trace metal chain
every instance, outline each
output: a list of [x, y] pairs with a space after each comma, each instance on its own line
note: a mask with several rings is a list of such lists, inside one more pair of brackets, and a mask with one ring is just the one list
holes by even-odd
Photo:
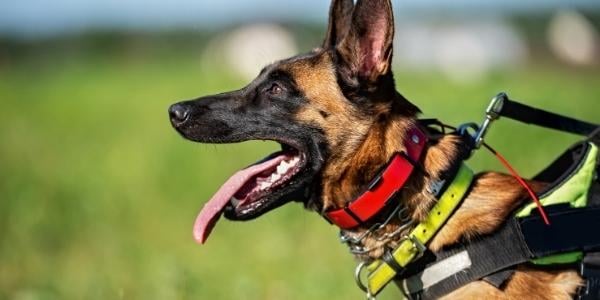
[[356, 237], [350, 236], [344, 230], [340, 231], [340, 241], [348, 245], [352, 254], [364, 254], [373, 250], [373, 248], [367, 248], [361, 245], [363, 240], [367, 237], [372, 235], [381, 230], [386, 226], [397, 216], [400, 223], [400, 225], [397, 229], [390, 233], [385, 233], [374, 238], [378, 241], [386, 243], [400, 234], [407, 228], [413, 225], [414, 222], [408, 213], [408, 209], [402, 205], [398, 205], [382, 223], [376, 223], [363, 233]]

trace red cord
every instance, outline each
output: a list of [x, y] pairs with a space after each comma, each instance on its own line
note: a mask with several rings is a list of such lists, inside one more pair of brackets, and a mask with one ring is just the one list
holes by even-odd
[[546, 225], [550, 225], [550, 222], [539, 199], [527, 183], [522, 178], [517, 172], [502, 155], [490, 146], [484, 143], [483, 145], [498, 158], [501, 163], [507, 168], [512, 175], [527, 191], [531, 197], [534, 201], [541, 216], [542, 216], [543, 220]]

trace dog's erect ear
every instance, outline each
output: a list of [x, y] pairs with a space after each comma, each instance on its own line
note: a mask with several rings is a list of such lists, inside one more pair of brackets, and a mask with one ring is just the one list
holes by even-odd
[[394, 30], [393, 14], [390, 0], [358, 0], [354, 8], [349, 31], [338, 45], [337, 50], [340, 55], [344, 76], [367, 84], [376, 82], [378, 77], [389, 72], [391, 68], [392, 49]]
[[352, 12], [354, 5], [353, 0], [332, 0], [330, 7], [329, 16], [329, 22], [327, 31], [325, 39], [323, 44], [323, 48], [328, 49], [326, 48], [334, 47], [340, 42], [349, 30], [350, 24], [352, 17]]

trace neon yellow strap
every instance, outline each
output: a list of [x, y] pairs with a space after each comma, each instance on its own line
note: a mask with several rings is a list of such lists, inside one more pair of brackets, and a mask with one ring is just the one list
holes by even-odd
[[[474, 176], [473, 171], [463, 163], [452, 182], [429, 213], [425, 220], [418, 224], [410, 234], [400, 244], [392, 253], [393, 258], [400, 266], [404, 267], [410, 263], [419, 253], [418, 247], [424, 245], [435, 235], [459, 204], [469, 188]], [[377, 260], [368, 266], [367, 269], [370, 273], [368, 277], [368, 289], [371, 294], [375, 295], [381, 291], [396, 275], [396, 271], [386, 263], [381, 260]]]
[[[540, 197], [540, 202], [545, 206], [568, 203], [574, 208], [585, 207], [588, 203], [590, 188], [594, 179], [599, 152], [598, 148], [594, 143], [589, 142], [590, 147], [586, 155], [585, 159], [580, 168], [567, 179], [562, 182], [550, 193]], [[583, 254], [581, 251], [574, 251], [552, 255], [532, 260], [532, 263], [539, 265], [561, 264], [581, 261]], [[517, 217], [523, 217], [528, 216], [535, 207], [535, 203], [531, 203], [517, 212]]]

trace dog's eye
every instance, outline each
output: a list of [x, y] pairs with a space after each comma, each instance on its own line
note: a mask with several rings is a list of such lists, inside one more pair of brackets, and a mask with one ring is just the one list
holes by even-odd
[[267, 92], [271, 94], [272, 95], [276, 95], [280, 94], [283, 90], [282, 87], [275, 83], [274, 83], [268, 88]]

